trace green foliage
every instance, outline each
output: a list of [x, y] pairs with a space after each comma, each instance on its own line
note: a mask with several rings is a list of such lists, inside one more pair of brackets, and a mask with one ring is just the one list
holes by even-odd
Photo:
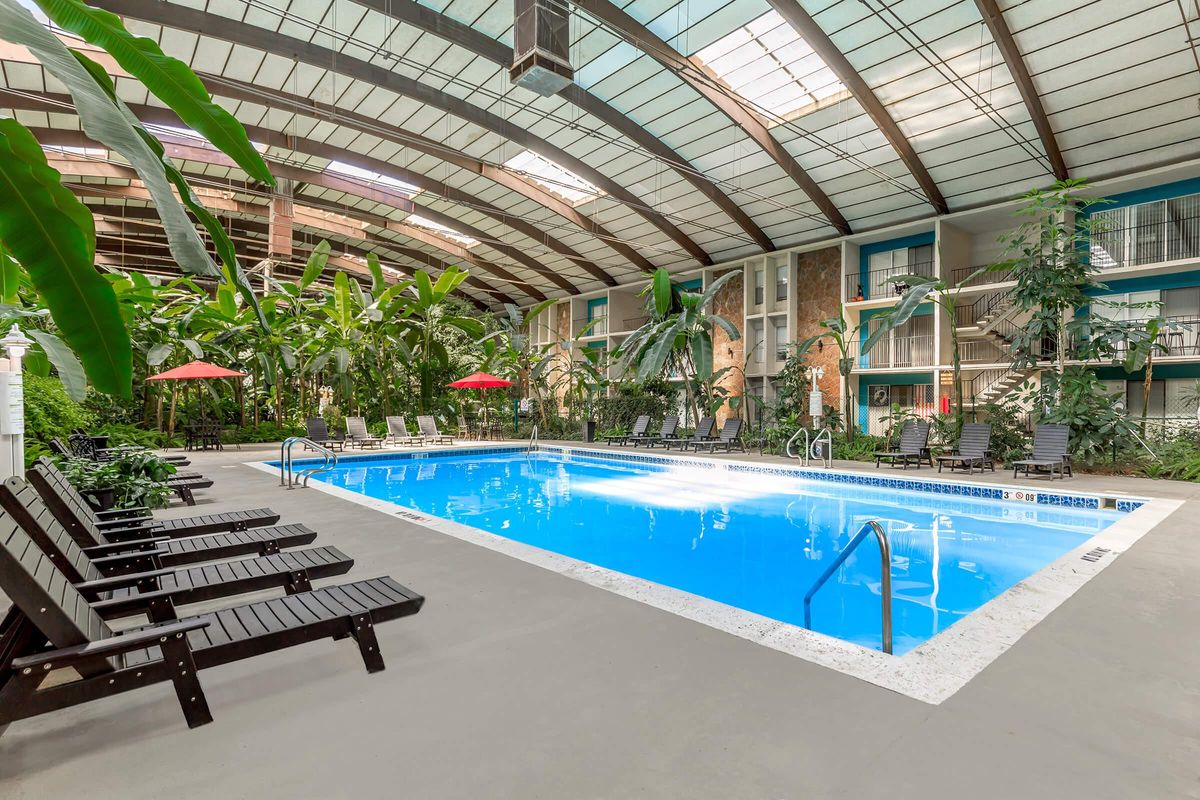
[[96, 427], [88, 429], [91, 434], [108, 436], [110, 446], [133, 445], [146, 448], [150, 450], [182, 446], [183, 442], [180, 436], [171, 437], [167, 433], [145, 428], [139, 425], [115, 422], [109, 422]]
[[619, 431], [628, 432], [637, 418], [642, 415], [649, 415], [652, 420], [660, 421], [668, 412], [668, 407], [663, 396], [644, 393], [633, 394], [620, 393], [613, 396], [599, 398], [596, 405], [594, 418], [599, 428], [607, 432]]
[[323, 409], [321, 416], [325, 420], [327, 428], [331, 433], [342, 432], [346, 431], [345, 416], [340, 407], [336, 405], [330, 404]]
[[27, 374], [24, 378], [26, 460], [31, 463], [37, 456], [45, 453], [45, 447], [52, 438], [60, 438], [64, 440], [76, 429], [89, 427], [94, 419], [92, 414], [69, 397], [60, 382], [56, 379]]
[[108, 461], [97, 462], [89, 459], [73, 458], [63, 459], [59, 466], [73, 486], [86, 495], [105, 490], [114, 491], [114, 508], [128, 508], [140, 506], [155, 508], [167, 505], [171, 491], [166, 481], [176, 471], [174, 467], [161, 459], [147, 452], [129, 452]]
[[993, 403], [981, 406], [977, 409], [975, 421], [991, 424], [991, 452], [997, 462], [1010, 463], [1014, 460], [1025, 457], [1027, 442], [1027, 433], [1026, 426], [1021, 418], [1019, 406], [1012, 403]]

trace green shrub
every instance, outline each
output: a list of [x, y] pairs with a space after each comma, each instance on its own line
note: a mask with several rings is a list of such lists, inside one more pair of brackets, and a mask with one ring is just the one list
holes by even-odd
[[126, 453], [108, 461], [95, 461], [79, 458], [69, 458], [61, 460], [60, 467], [75, 488], [86, 495], [100, 491], [112, 489], [115, 495], [114, 508], [128, 508], [142, 506], [153, 508], [166, 506], [172, 491], [165, 481], [176, 472], [175, 467], [150, 453], [142, 451]]
[[172, 437], [167, 432], [144, 428], [138, 425], [115, 422], [107, 422], [90, 431], [98, 435], [107, 435], [111, 446], [126, 445], [134, 445], [151, 449], [182, 446], [183, 440], [179, 435]]
[[26, 374], [24, 378], [26, 457], [27, 465], [41, 455], [46, 454], [48, 441], [56, 437], [65, 440], [76, 428], [88, 428], [93, 422], [93, 415], [69, 397], [58, 379]]
[[339, 406], [331, 404], [325, 407], [321, 414], [326, 423], [327, 427], [331, 434], [345, 431], [345, 417]]

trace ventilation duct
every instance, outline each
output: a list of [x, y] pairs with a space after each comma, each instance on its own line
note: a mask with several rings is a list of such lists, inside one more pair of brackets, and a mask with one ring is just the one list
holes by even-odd
[[574, 71], [569, 61], [570, 36], [568, 7], [563, 0], [514, 0], [515, 23], [514, 30], [514, 62], [510, 70], [510, 78], [513, 83], [545, 97], [555, 95], [574, 80]]

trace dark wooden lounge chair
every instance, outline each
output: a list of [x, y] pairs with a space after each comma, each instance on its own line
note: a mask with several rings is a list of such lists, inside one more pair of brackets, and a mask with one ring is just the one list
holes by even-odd
[[[301, 524], [228, 530], [224, 532], [201, 535], [184, 527], [168, 529], [138, 528], [101, 529], [86, 512], [87, 504], [69, 484], [64, 488], [58, 481], [66, 478], [49, 472], [39, 462], [26, 475], [51, 512], [81, 548], [94, 557], [136, 552], [144, 556], [143, 569], [173, 566], [250, 555], [271, 555], [283, 549], [311, 544], [318, 534]], [[213, 515], [190, 519], [205, 520], [224, 515]]]
[[453, 437], [440, 433], [436, 420], [431, 416], [418, 416], [417, 419], [420, 432], [425, 441], [435, 444], [454, 444]]
[[986, 466], [995, 472], [994, 462], [990, 452], [991, 425], [984, 423], [964, 423], [960, 435], [958, 447], [950, 453], [937, 456], [938, 471], [941, 472], [944, 465], [948, 465], [953, 470], [959, 467], [965, 468], [970, 475], [977, 465], [982, 473]]
[[67, 447], [75, 457], [88, 458], [92, 460], [105, 461], [126, 453], [148, 453], [177, 467], [190, 466], [190, 461], [185, 455], [171, 455], [155, 453], [147, 448], [135, 445], [124, 445], [109, 447], [102, 447], [97, 444], [97, 438], [104, 440], [108, 437], [96, 437], [80, 431], [69, 435]]
[[[166, 481], [167, 486], [187, 505], [195, 505], [194, 491], [201, 489], [210, 488], [214, 482], [195, 471], [177, 472]], [[76, 455], [72, 449], [63, 443], [58, 438], [50, 440], [50, 449], [57, 455], [69, 458], [79, 458], [84, 456]]]
[[690, 445], [694, 443], [701, 443], [711, 441], [714, 439], [713, 431], [715, 427], [715, 417], [703, 417], [699, 422], [692, 436], [685, 438], [680, 438], [667, 443], [666, 449], [670, 449], [674, 444], [679, 444], [681, 450], [687, 450]]
[[92, 604], [7, 514], [0, 513], [0, 588], [14, 604], [0, 626], [0, 731], [12, 722], [162, 682], [172, 683], [189, 728], [213, 721], [197, 671], [326, 638], [355, 638], [368, 673], [385, 669], [374, 629], [379, 623], [418, 613], [424, 598], [387, 577], [334, 586], [179, 619], [169, 596], [150, 591], [137, 599], [147, 611], [151, 601], [160, 601], [152, 625], [115, 632], [106, 622], [105, 600]]
[[151, 536], [163, 536], [172, 538], [196, 536], [228, 531], [240, 531], [277, 523], [281, 516], [268, 508], [242, 510], [171, 519], [156, 519], [146, 507], [95, 511], [48, 457], [41, 457], [26, 473], [26, 479], [36, 488], [61, 524], [70, 528], [88, 524], [98, 532], [103, 532], [113, 541], [130, 538], [143, 538]]
[[424, 442], [423, 436], [410, 434], [408, 428], [405, 416], [387, 416], [386, 421], [388, 429], [388, 438], [391, 444], [398, 444], [403, 443], [411, 445], [422, 445]]
[[333, 450], [343, 451], [347, 440], [343, 435], [334, 436], [330, 434], [324, 418], [320, 417], [308, 417], [306, 421], [306, 438], [320, 446]]
[[1013, 461], [1013, 478], [1017, 477], [1018, 471], [1022, 471], [1027, 477], [1033, 472], [1046, 472], [1052, 481], [1056, 471], [1062, 480], [1067, 475], [1073, 476], [1073, 469], [1069, 452], [1070, 426], [1061, 424], [1038, 424], [1034, 431], [1032, 452], [1029, 458]]
[[[83, 550], [46, 507], [35, 489], [19, 478], [12, 477], [0, 484], [0, 506], [62, 571], [69, 581], [91, 601], [107, 601], [106, 608], [113, 609], [123, 600], [136, 610], [144, 605], [136, 600], [148, 592], [162, 593], [178, 605], [273, 588], [284, 588], [288, 594], [311, 590], [311, 580], [344, 575], [353, 565], [353, 560], [331, 546], [281, 553], [240, 561], [226, 562], [215, 568], [210, 566], [187, 569], [144, 569], [146, 557], [136, 552], [109, 556], [94, 556]], [[150, 604], [154, 611], [156, 600]]]
[[676, 415], [666, 415], [657, 434], [640, 439], [634, 440], [634, 446], [638, 448], [643, 442], [647, 447], [652, 448], [661, 443], [667, 449], [671, 443], [679, 441], [678, 430], [680, 418]]
[[381, 448], [384, 443], [385, 438], [372, 436], [369, 432], [364, 417], [346, 417], [347, 435], [347, 443], [360, 448], [375, 447]]
[[635, 421], [629, 433], [612, 435], [601, 437], [610, 447], [614, 444], [624, 446], [629, 443], [644, 440], [648, 437], [648, 430], [651, 419], [649, 415], [640, 415]]
[[899, 443], [895, 449], [887, 451], [878, 451], [874, 454], [876, 468], [880, 466], [881, 461], [886, 460], [893, 468], [899, 461], [905, 470], [910, 463], [920, 468], [922, 461], [927, 461], [932, 468], [933, 463], [928, 444], [930, 426], [928, 422], [923, 420], [910, 420], [905, 422], [901, 430]]
[[732, 448], [736, 446], [744, 453], [746, 449], [740, 438], [743, 422], [742, 418], [731, 418], [726, 420], [716, 438], [703, 441], [694, 441], [689, 443], [698, 453], [702, 448], [715, 453], [718, 447], [727, 452], [732, 452]]

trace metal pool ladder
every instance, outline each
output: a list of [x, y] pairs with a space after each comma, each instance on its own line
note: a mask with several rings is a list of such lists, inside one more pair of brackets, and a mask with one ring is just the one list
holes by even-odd
[[528, 443], [526, 453], [531, 452], [538, 443], [539, 433], [537, 424], [535, 424], [532, 429], [531, 436]]
[[889, 654], [893, 653], [892, 630], [892, 596], [890, 566], [891, 562], [889, 541], [886, 533], [877, 521], [872, 520], [863, 525], [834, 561], [814, 583], [805, 596], [803, 602], [805, 628], [811, 629], [811, 602], [814, 595], [843, 563], [869, 533], [873, 533], [878, 543], [881, 557], [882, 644], [883, 653]]
[[[808, 428], [799, 428], [787, 442], [785, 449], [787, 457], [800, 459], [806, 468], [812, 460], [820, 460], [825, 468], [832, 468], [832, 442], [830, 429], [827, 427], [820, 429], [815, 438], [810, 440], [810, 433]], [[800, 456], [793, 453], [792, 446], [803, 433], [804, 447]], [[818, 446], [825, 443], [825, 448], [820, 451], [821, 455], [816, 455]]]
[[[280, 485], [290, 489], [295, 488], [297, 483], [306, 488], [309, 479], [312, 475], [330, 471], [337, 466], [337, 454], [332, 450], [324, 447], [305, 437], [294, 436], [288, 438], [281, 444], [280, 453], [281, 474], [280, 479]], [[322, 454], [323, 460], [321, 465], [305, 469], [293, 476], [293, 461], [292, 448], [297, 442]]]

